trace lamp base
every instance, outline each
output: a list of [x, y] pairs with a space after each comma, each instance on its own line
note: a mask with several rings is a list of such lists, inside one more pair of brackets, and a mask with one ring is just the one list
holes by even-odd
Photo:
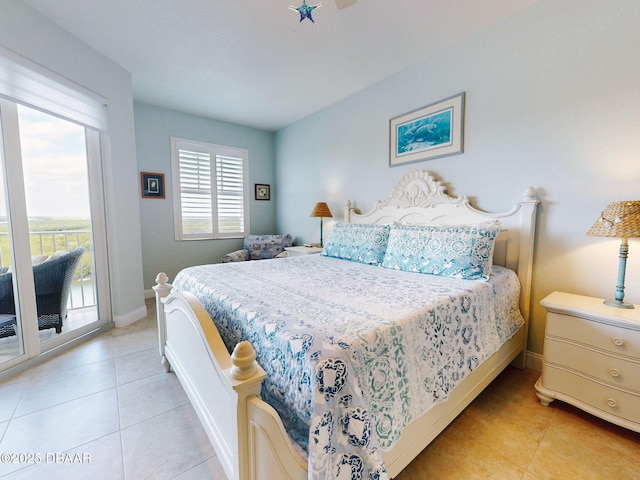
[[635, 308], [634, 304], [627, 303], [619, 301], [613, 300], [604, 300], [604, 304], [609, 306], [626, 309], [633, 309]]

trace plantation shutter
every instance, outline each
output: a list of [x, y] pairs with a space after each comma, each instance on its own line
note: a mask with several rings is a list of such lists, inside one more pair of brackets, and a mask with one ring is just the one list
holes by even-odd
[[245, 195], [244, 188], [244, 165], [243, 158], [237, 156], [221, 155], [216, 155], [217, 194], [218, 232], [222, 234], [244, 233], [245, 229], [244, 199]]
[[209, 234], [213, 232], [212, 180], [210, 154], [182, 148], [178, 150], [179, 162], [179, 174], [181, 205], [182, 231], [184, 235], [198, 235]]
[[174, 183], [174, 202], [175, 232], [177, 240], [203, 239], [241, 237], [248, 233], [247, 150], [172, 138], [172, 163]]

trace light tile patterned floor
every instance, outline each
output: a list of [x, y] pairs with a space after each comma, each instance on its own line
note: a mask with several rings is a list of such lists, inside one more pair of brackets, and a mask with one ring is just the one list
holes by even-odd
[[[159, 364], [155, 323], [152, 307], [150, 316], [127, 328], [113, 330], [24, 373], [0, 384], [0, 452], [40, 455], [40, 464], [0, 463], [0, 477], [8, 479], [180, 479], [225, 479], [222, 469], [175, 375], [165, 373]], [[539, 405], [533, 387], [538, 373], [509, 368], [469, 407], [399, 476], [397, 480], [436, 479], [440, 480], [497, 479], [501, 480], [586, 479], [640, 479], [640, 435], [614, 426], [558, 402], [547, 408]]]

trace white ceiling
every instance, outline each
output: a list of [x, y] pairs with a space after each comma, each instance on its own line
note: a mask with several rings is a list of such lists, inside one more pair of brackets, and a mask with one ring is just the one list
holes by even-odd
[[[323, 0], [321, 7], [313, 11], [314, 24], [288, 8], [301, 5], [302, 0], [22, 0], [131, 73], [135, 100], [221, 120], [271, 130], [276, 130], [303, 118], [486, 28], [534, 4], [539, 0], [358, 0], [348, 8], [338, 9], [334, 0]], [[321, 2], [308, 0], [310, 6]]]

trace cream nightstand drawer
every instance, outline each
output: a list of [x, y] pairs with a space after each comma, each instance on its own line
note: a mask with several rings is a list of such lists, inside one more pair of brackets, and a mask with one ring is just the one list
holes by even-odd
[[[545, 365], [543, 369], [542, 386], [547, 389], [564, 395], [556, 397], [562, 400], [568, 402], [593, 414], [636, 431], [640, 430], [640, 396], [611, 387], [603, 385], [577, 374], [558, 368]], [[607, 414], [617, 417], [621, 420], [606, 418]], [[635, 426], [628, 424], [634, 422]]]
[[[565, 314], [549, 312], [547, 318], [546, 335], [550, 337], [558, 337], [568, 339], [614, 353], [640, 358], [640, 330], [633, 330]], [[612, 309], [615, 307], [607, 307]]]
[[568, 369], [586, 374], [606, 383], [622, 388], [636, 391], [640, 396], [640, 360], [634, 361], [617, 357], [565, 341], [553, 339], [546, 337], [544, 348], [544, 362], [553, 365], [560, 365]]

